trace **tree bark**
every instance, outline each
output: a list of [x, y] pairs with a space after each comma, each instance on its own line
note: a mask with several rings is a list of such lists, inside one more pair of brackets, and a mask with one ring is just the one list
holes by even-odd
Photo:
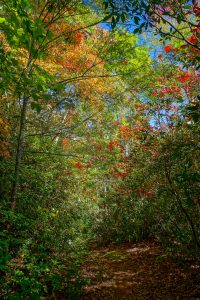
[[26, 125], [26, 116], [28, 101], [28, 97], [24, 97], [22, 107], [22, 109], [20, 121], [20, 127], [18, 140], [16, 158], [15, 163], [15, 167], [13, 184], [11, 194], [11, 209], [14, 211], [16, 209], [17, 191], [19, 183], [19, 178], [20, 168], [23, 151], [24, 137]]
[[172, 180], [171, 179], [170, 173], [165, 164], [165, 171], [166, 177], [170, 186], [172, 194], [177, 201], [178, 204], [183, 214], [184, 214], [187, 221], [190, 227], [192, 234], [194, 242], [198, 248], [200, 248], [200, 244], [195, 228], [195, 226], [187, 211], [184, 207], [182, 203], [181, 199], [178, 193], [177, 193]]
[[[17, 191], [19, 184], [20, 167], [22, 158], [24, 141], [24, 138], [26, 126], [26, 116], [28, 103], [29, 97], [28, 95], [24, 94], [23, 99], [22, 107], [21, 111], [20, 124], [18, 139], [16, 157], [15, 162], [15, 166], [13, 182], [11, 193], [11, 210], [15, 211], [16, 210], [17, 198]], [[24, 75], [28, 77], [32, 67], [32, 61], [31, 50], [30, 52], [29, 58], [27, 64], [27, 65], [24, 71]]]

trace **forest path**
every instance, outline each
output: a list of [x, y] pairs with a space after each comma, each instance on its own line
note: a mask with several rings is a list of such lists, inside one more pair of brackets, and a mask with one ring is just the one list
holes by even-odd
[[121, 246], [111, 246], [104, 248], [92, 250], [90, 255], [87, 259], [82, 268], [83, 276], [90, 279], [91, 284], [84, 288], [84, 294], [82, 298], [84, 300], [147, 300], [160, 299], [165, 300], [200, 299], [200, 265], [192, 263], [185, 264], [181, 267], [164, 255], [160, 246], [152, 242], [136, 244], [128, 244]]

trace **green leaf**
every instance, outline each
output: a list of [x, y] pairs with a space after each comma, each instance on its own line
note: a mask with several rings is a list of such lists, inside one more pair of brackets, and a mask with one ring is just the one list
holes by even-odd
[[25, 33], [24, 32], [23, 28], [19, 28], [18, 30], [17, 28], [17, 33], [20, 37], [21, 36]]
[[137, 29], [134, 29], [133, 33], [135, 34], [139, 32], [140, 28], [135, 28]]
[[116, 20], [114, 16], [112, 18], [111, 27], [113, 30], [116, 26]]
[[106, 15], [103, 20], [104, 21], [106, 21], [111, 18], [112, 15], [110, 14], [108, 15]]
[[118, 16], [117, 14], [116, 21], [117, 22], [119, 22], [120, 18], [119, 14]]
[[52, 98], [52, 95], [48, 94], [45, 94], [44, 97], [44, 99], [48, 101], [49, 100]]
[[12, 41], [16, 44], [20, 43], [19, 42], [19, 38], [18, 37], [14, 35], [12, 38]]
[[186, 9], [191, 9], [191, 5], [184, 5], [183, 8]]
[[177, 21], [179, 25], [182, 21], [182, 16], [179, 14], [177, 17]]
[[32, 109], [37, 111], [37, 113], [40, 113], [42, 109], [42, 107], [38, 104], [39, 103], [33, 102], [32, 101], [31, 106]]
[[22, 300], [22, 296], [21, 298], [20, 294], [16, 293], [16, 294], [9, 296], [9, 300]]
[[105, 11], [108, 7], [108, 2], [104, 1], [106, 2], [103, 2], [105, 9]]
[[122, 13], [121, 15], [121, 19], [123, 23], [125, 22], [126, 18], [126, 17], [125, 13]]
[[126, 12], [129, 12], [129, 8], [126, 4], [125, 7]]
[[137, 16], [135, 16], [134, 19], [135, 24], [138, 25], [139, 24], [140, 18]]
[[60, 83], [58, 83], [54, 85], [53, 89], [56, 91], [61, 91], [63, 89], [63, 85]]
[[3, 23], [7, 22], [6, 21], [6, 19], [1, 17], [0, 18], [0, 24]]
[[149, 6], [143, 1], [141, 1], [141, 5], [147, 12], [149, 10]]

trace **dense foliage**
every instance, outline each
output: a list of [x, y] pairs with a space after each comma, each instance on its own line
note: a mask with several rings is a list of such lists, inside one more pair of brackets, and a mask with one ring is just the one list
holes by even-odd
[[[80, 277], [80, 265], [91, 243], [138, 241], [151, 238], [159, 240], [168, 251], [194, 257], [199, 255], [200, 242], [199, 159], [199, 85], [200, 25], [199, 20], [200, 8], [197, 1], [141, 1], [118, 1], [83, 1], [10, 0], [2, 2], [0, 20], [1, 99], [0, 104], [0, 194], [1, 198], [0, 211], [0, 287], [0, 298], [5, 299], [49, 299], [63, 294], [70, 299], [79, 299], [85, 279]], [[134, 25], [127, 29], [125, 25], [133, 21]], [[112, 30], [106, 26], [110, 21]], [[121, 21], [125, 24], [121, 26], [116, 24]], [[143, 37], [135, 35], [143, 32]]]

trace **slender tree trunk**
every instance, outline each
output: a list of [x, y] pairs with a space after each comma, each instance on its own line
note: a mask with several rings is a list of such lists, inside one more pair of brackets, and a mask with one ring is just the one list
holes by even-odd
[[29, 98], [28, 97], [24, 97], [22, 107], [22, 109], [20, 121], [20, 126], [18, 140], [16, 157], [15, 166], [14, 177], [12, 189], [11, 194], [11, 209], [14, 211], [16, 209], [16, 205], [17, 191], [19, 183], [19, 178], [20, 168], [23, 150], [24, 138], [25, 131], [26, 125], [26, 116], [28, 101]]
[[200, 244], [195, 228], [195, 226], [192, 219], [190, 217], [187, 211], [184, 207], [182, 203], [181, 199], [178, 193], [177, 193], [172, 180], [171, 181], [170, 171], [168, 170], [166, 164], [165, 166], [165, 171], [166, 177], [170, 186], [171, 190], [172, 193], [174, 197], [177, 201], [181, 210], [185, 216], [188, 223], [191, 229], [192, 235], [193, 235], [193, 239], [196, 245], [196, 246], [200, 248]]
[[[14, 176], [12, 188], [11, 193], [11, 208], [13, 211], [16, 210], [17, 200], [17, 191], [19, 184], [20, 167], [22, 158], [24, 141], [24, 138], [26, 126], [26, 116], [28, 103], [29, 97], [28, 95], [24, 94], [22, 106], [20, 121], [20, 125], [18, 138], [15, 165]], [[28, 77], [32, 67], [32, 63], [31, 48], [30, 50], [30, 55], [28, 60], [27, 65], [24, 71], [24, 75]]]

